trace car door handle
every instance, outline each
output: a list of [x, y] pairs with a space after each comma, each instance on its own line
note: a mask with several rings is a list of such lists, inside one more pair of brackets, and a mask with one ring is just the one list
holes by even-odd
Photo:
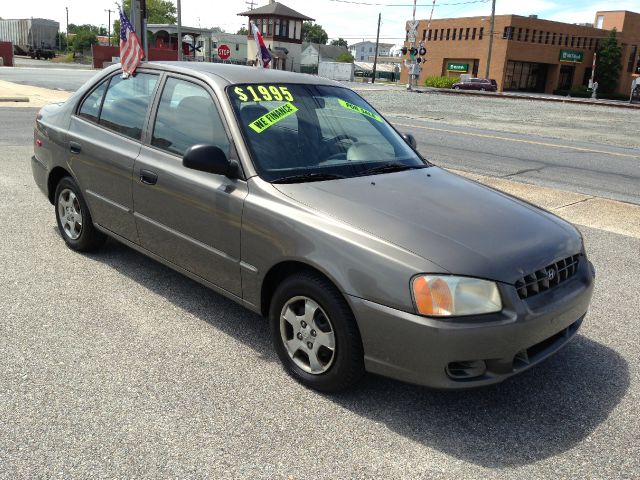
[[76, 142], [70, 141], [69, 144], [70, 151], [75, 154], [79, 154], [81, 151], [81, 146], [80, 144]]
[[144, 184], [151, 185], [155, 185], [157, 182], [158, 177], [156, 173], [148, 170], [141, 169], [140, 172], [140, 181]]

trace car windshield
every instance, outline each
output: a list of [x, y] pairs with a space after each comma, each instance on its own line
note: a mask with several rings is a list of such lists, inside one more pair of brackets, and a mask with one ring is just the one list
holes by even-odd
[[242, 131], [251, 151], [257, 173], [268, 182], [296, 182], [327, 180], [421, 168], [428, 166], [380, 115], [360, 97], [349, 89], [331, 86], [292, 84], [242, 84], [229, 86], [227, 92], [233, 106]]

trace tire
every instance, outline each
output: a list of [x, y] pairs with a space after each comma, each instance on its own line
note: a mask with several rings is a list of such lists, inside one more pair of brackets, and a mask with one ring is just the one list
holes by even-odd
[[286, 372], [303, 385], [324, 392], [336, 392], [347, 389], [357, 383], [364, 373], [363, 347], [355, 319], [344, 298], [334, 285], [315, 272], [300, 272], [285, 279], [277, 288], [272, 298], [269, 316], [273, 344]]
[[479, 91], [483, 91], [483, 92], [487, 90], [483, 87], [479, 89], [481, 90]]
[[56, 188], [54, 199], [54, 210], [59, 231], [67, 246], [75, 251], [88, 252], [98, 249], [106, 241], [106, 236], [102, 233], [95, 229], [88, 207], [75, 181], [70, 177], [64, 177], [59, 182]]
[[460, 90], [460, 87], [459, 86], [455, 86], [454, 89], [456, 90]]

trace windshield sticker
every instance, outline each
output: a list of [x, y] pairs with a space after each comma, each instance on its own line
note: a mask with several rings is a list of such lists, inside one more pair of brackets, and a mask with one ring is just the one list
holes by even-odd
[[263, 85], [248, 85], [244, 87], [245, 88], [238, 86], [234, 88], [234, 92], [239, 100], [242, 102], [252, 101], [256, 102], [265, 101], [286, 101], [290, 102], [294, 101], [294, 96], [289, 92], [288, 87], [271, 85], [267, 86]]
[[249, 124], [249, 127], [258, 133], [261, 133], [268, 128], [281, 120], [294, 113], [299, 110], [295, 106], [288, 102], [260, 117]]
[[338, 99], [339, 104], [343, 107], [361, 114], [371, 118], [379, 122], [383, 121], [380, 116], [361, 107], [351, 103], [345, 101], [340, 99]]

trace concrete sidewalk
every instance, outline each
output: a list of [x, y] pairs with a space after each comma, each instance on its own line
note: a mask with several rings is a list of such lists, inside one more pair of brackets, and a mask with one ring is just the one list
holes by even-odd
[[38, 108], [50, 103], [64, 102], [72, 94], [67, 92], [19, 84], [2, 80], [0, 80], [0, 107], [34, 107]]
[[[545, 94], [514, 92], [490, 92], [459, 90], [418, 86], [411, 90], [416, 93], [428, 93], [449, 95], [484, 96], [497, 98], [523, 100], [592, 105], [620, 108], [636, 109], [640, 110], [640, 103], [635, 103], [631, 104], [627, 101], [622, 101], [574, 97]], [[406, 91], [406, 84], [382, 82], [377, 82], [373, 84], [350, 82], [349, 86], [356, 91], [383, 91], [391, 88]]]

